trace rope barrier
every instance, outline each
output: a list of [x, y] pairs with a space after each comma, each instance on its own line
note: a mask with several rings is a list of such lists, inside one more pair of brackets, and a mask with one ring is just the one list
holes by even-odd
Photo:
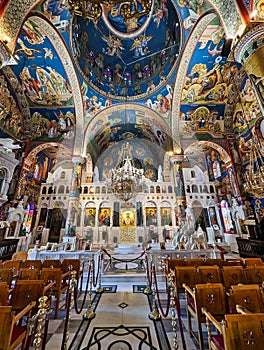
[[93, 285], [95, 288], [98, 283], [99, 274], [100, 270], [100, 266], [102, 259], [102, 252], [100, 252], [98, 260], [97, 272], [96, 277], [95, 276], [95, 267], [93, 270]]
[[112, 259], [117, 261], [120, 262], [128, 263], [129, 262], [133, 262], [139, 259], [144, 255], [145, 255], [147, 249], [148, 250], [151, 248], [148, 248], [144, 251], [138, 256], [136, 258], [130, 259], [119, 259], [115, 257], [109, 253], [107, 252], [105, 248], [102, 248], [102, 250], [110, 259], [110, 263]]
[[170, 305], [170, 290], [167, 284], [167, 278], [166, 281], [166, 288], [167, 298], [166, 305], [166, 309], [165, 313], [161, 304], [160, 297], [160, 293], [158, 287], [156, 275], [156, 269], [154, 265], [152, 267], [153, 280], [154, 280], [155, 287], [158, 303], [159, 308], [163, 317], [165, 318], [168, 316]]
[[74, 304], [75, 312], [78, 314], [80, 314], [82, 311], [83, 310], [86, 299], [88, 292], [89, 283], [91, 268], [91, 262], [89, 261], [88, 275], [86, 283], [85, 293], [84, 296], [80, 309], [78, 311], [77, 300], [78, 295], [78, 291], [77, 284], [74, 288]]
[[[148, 256], [146, 253], [145, 257], [146, 265], [146, 273], [149, 286], [152, 286], [152, 273], [151, 268], [151, 266], [149, 270], [149, 266], [150, 265], [149, 263]], [[150, 272], [151, 270], [151, 273], [148, 272]]]

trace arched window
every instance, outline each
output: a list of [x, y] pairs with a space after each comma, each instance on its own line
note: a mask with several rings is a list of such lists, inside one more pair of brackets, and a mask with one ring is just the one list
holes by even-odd
[[161, 193], [161, 191], [160, 186], [157, 186], [156, 189], [156, 193]]
[[172, 186], [168, 186], [168, 193], [173, 193], [172, 188]]
[[88, 194], [88, 187], [86, 186], [85, 185], [83, 193], [86, 194]]
[[47, 189], [48, 188], [44, 187], [42, 189], [42, 194], [46, 194], [47, 193]]
[[210, 193], [214, 193], [214, 188], [211, 184], [210, 187]]
[[48, 190], [48, 194], [52, 194], [53, 193], [53, 189], [52, 186], [49, 186]]
[[61, 179], [65, 179], [66, 175], [65, 171], [62, 171], [60, 177]]
[[191, 172], [191, 178], [195, 178], [196, 176], [195, 175], [195, 171], [193, 169]]
[[150, 193], [154, 193], [154, 186], [150, 186]]
[[60, 185], [62, 186], [59, 186], [58, 193], [60, 194], [64, 193], [64, 186]]
[[192, 193], [198, 193], [198, 189], [197, 185], [192, 185]]
[[205, 185], [204, 184], [203, 191], [204, 193], [208, 193], [208, 187]]
[[101, 191], [102, 194], [106, 194], [106, 187], [104, 185], [102, 188], [102, 193]]
[[95, 193], [98, 194], [100, 193], [100, 187], [98, 186], [97, 185]]
[[0, 168], [0, 193], [3, 194], [4, 190], [4, 185], [6, 177], [7, 173], [6, 175], [6, 170], [2, 168], [1, 170]]

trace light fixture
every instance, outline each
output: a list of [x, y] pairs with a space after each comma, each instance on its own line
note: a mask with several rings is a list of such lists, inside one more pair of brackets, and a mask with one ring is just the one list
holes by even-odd
[[245, 181], [244, 187], [245, 191], [257, 198], [264, 198], [264, 152], [261, 145], [258, 140], [257, 136], [254, 133], [252, 139], [252, 144], [250, 152], [250, 157], [249, 164], [245, 173], [245, 177], [246, 183]]
[[144, 15], [148, 16], [151, 10], [152, 6], [152, 0], [141, 0], [139, 6], [136, 0], [130, 2], [123, 0], [89, 0], [91, 1], [83, 0], [68, 0], [69, 5], [71, 14], [83, 17], [83, 18], [93, 20], [96, 24], [101, 17], [103, 12], [103, 7], [114, 7], [111, 5], [120, 5], [117, 10], [119, 14], [122, 18], [124, 22], [126, 22], [134, 18], [140, 19], [139, 18]]
[[119, 200], [123, 201], [127, 201], [135, 197], [139, 193], [144, 191], [145, 187], [145, 181], [146, 179], [143, 173], [143, 169], [139, 169], [135, 167], [132, 155], [132, 146], [127, 142], [122, 145], [122, 148], [115, 168], [111, 169], [109, 173], [109, 177], [106, 182], [107, 184], [108, 190], [112, 192]]

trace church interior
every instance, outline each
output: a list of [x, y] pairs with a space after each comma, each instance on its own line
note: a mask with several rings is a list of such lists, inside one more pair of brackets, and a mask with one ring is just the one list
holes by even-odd
[[[92, 349], [181, 349], [185, 350], [206, 349], [262, 349], [264, 337], [264, 89], [264, 0], [40, 0], [1, 0], [0, 5], [0, 318], [5, 326], [0, 331], [0, 349]], [[26, 295], [23, 307], [19, 306], [15, 294]], [[14, 338], [20, 316], [19, 335]], [[60, 307], [61, 296], [66, 307]]]

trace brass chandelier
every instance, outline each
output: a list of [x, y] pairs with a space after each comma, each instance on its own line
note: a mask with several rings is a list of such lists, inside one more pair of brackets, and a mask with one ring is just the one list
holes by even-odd
[[258, 139], [254, 133], [252, 139], [252, 144], [250, 152], [250, 159], [248, 167], [245, 173], [245, 177], [246, 183], [245, 181], [244, 187], [245, 191], [257, 198], [264, 198], [264, 152], [261, 145], [258, 140]]
[[144, 191], [145, 187], [145, 177], [143, 174], [143, 169], [139, 169], [135, 167], [132, 155], [132, 148], [128, 142], [123, 145], [116, 165], [117, 166], [110, 171], [108, 180], [106, 181], [108, 189], [111, 192], [115, 195], [115, 197], [122, 201], [127, 201], [135, 197], [139, 193]]
[[152, 0], [140, 0], [140, 8], [136, 0], [131, 1], [117, 0], [89, 0], [91, 1], [83, 0], [68, 0], [69, 5], [71, 14], [83, 17], [83, 18], [93, 20], [96, 25], [101, 16], [103, 12], [103, 7], [113, 7], [113, 5], [120, 4], [119, 10], [120, 12], [119, 14], [122, 18], [125, 23], [133, 18], [139, 18], [144, 15], [148, 16], [151, 10], [152, 6]]

